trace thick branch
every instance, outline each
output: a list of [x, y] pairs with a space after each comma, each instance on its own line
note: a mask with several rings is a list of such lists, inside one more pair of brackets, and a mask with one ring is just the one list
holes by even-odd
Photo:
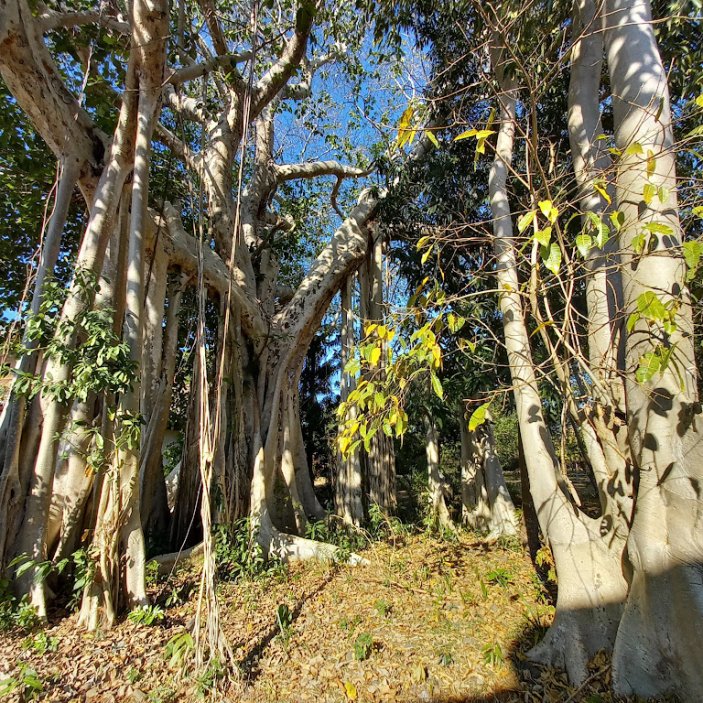
[[[256, 302], [245, 293], [246, 284], [242, 276], [235, 276], [230, 286], [227, 267], [217, 254], [208, 247], [203, 247], [203, 273], [206, 284], [224, 295], [231, 289], [233, 298], [242, 308], [242, 323], [248, 333], [257, 338], [267, 333], [267, 327]], [[171, 261], [180, 265], [183, 270], [196, 273], [198, 266], [198, 244], [195, 238], [186, 232], [177, 211], [172, 204], [166, 202], [164, 206], [164, 223], [159, 216], [155, 218], [158, 227], [164, 225], [174, 249], [170, 255]]]
[[266, 105], [279, 93], [303, 58], [307, 46], [307, 42], [312, 26], [313, 14], [308, 6], [300, 5], [297, 12], [295, 30], [293, 36], [288, 40], [280, 58], [258, 82], [255, 89], [251, 115], [257, 116]]
[[299, 179], [309, 179], [324, 176], [336, 176], [337, 178], [352, 177], [360, 177], [368, 175], [371, 171], [343, 164], [336, 161], [315, 161], [311, 162], [295, 164], [279, 165], [274, 166], [274, 172], [277, 183]]
[[206, 61], [182, 68], [173, 72], [167, 80], [167, 84], [178, 85], [196, 79], [213, 71], [219, 69], [225, 69], [236, 70], [237, 64], [243, 63], [251, 59], [253, 55], [252, 51], [239, 53], [222, 55], [213, 57]]
[[41, 15], [37, 18], [38, 28], [43, 34], [61, 28], [69, 28], [94, 24], [98, 24], [112, 30], [122, 34], [129, 35], [130, 31], [129, 24], [122, 20], [107, 16], [103, 12], [95, 11], [73, 12], [58, 13], [49, 10]]

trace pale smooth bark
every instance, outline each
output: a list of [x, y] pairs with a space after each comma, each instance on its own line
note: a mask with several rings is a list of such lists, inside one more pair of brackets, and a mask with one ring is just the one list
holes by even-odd
[[[335, 504], [337, 514], [348, 524], [359, 527], [364, 519], [362, 466], [358, 450], [354, 450], [345, 456], [339, 453], [337, 459], [338, 463], [335, 490]], [[354, 324], [352, 306], [352, 298], [354, 277], [350, 275], [344, 283], [341, 290], [340, 306], [341, 310], [341, 326], [340, 333], [342, 373], [340, 383], [340, 402], [344, 403], [348, 400], [350, 392], [354, 389], [355, 379], [343, 370], [349, 360], [351, 350], [354, 345]], [[356, 414], [356, 407], [351, 407], [348, 412], [352, 420]]]
[[489, 176], [489, 190], [492, 212], [500, 307], [517, 415], [523, 442], [531, 492], [542, 532], [548, 539], [554, 555], [559, 584], [555, 621], [542, 642], [530, 651], [529, 656], [536, 661], [566, 669], [572, 681], [580, 683], [588, 677], [588, 661], [598, 651], [612, 647], [626, 593], [627, 585], [620, 569], [621, 546], [611, 526], [580, 514], [560, 485], [560, 469], [547, 425], [544, 419], [530, 347], [530, 338], [525, 324], [517, 264], [518, 243], [514, 236], [507, 186], [507, 177], [513, 154], [517, 92], [515, 79], [505, 75], [500, 50], [493, 52], [494, 68], [499, 84], [500, 122], [494, 159]]
[[462, 439], [462, 497], [464, 521], [472, 528], [488, 532], [489, 539], [495, 539], [502, 536], [515, 536], [517, 532], [517, 522], [514, 505], [508, 492], [499, 458], [496, 452], [494, 432], [490, 418], [472, 432], [470, 431], [462, 413], [461, 421]]
[[[682, 234], [678, 218], [675, 161], [667, 77], [656, 42], [648, 0], [610, 0], [605, 4], [607, 59], [613, 95], [616, 146], [624, 151], [633, 144], [640, 144], [642, 153], [624, 153], [618, 162], [616, 186], [617, 204], [625, 219], [620, 235], [626, 314], [636, 310], [640, 295], [654, 294], [665, 304], [676, 305], [675, 330], [668, 335], [658, 325], [639, 320], [628, 336], [626, 347], [626, 400], [630, 443], [637, 466], [638, 490], [632, 526], [627, 543], [627, 557], [632, 570], [629, 595], [614, 649], [613, 672], [616, 691], [643, 696], [677, 695], [686, 701], [697, 697], [703, 689], [703, 663], [699, 644], [703, 621], [703, 587], [700, 576], [703, 559], [703, 505], [699, 487], [703, 481], [698, 405], [690, 297], [685, 281], [686, 268], [681, 253]], [[634, 375], [644, 354], [660, 353], [670, 349], [672, 359], [649, 380], [640, 384]], [[648, 222], [669, 227], [669, 234], [654, 235], [639, 248], [634, 241]], [[648, 183], [665, 194], [646, 203], [642, 192]]]
[[[369, 496], [369, 504], [375, 504], [387, 513], [393, 513], [396, 508], [396, 478], [393, 439], [382, 432], [377, 432], [371, 439], [368, 452], [366, 454], [366, 467]], [[360, 287], [361, 297], [360, 306], [362, 313], [364, 326], [370, 323], [382, 324], [384, 313], [383, 252], [384, 243], [380, 227], [372, 228], [372, 238], [365, 264], [360, 271]], [[381, 378], [384, 374], [385, 353], [381, 353], [378, 370], [373, 372], [374, 377], [377, 372]]]
[[448, 488], [440, 469], [439, 462], [439, 441], [437, 429], [434, 419], [429, 413], [425, 413], [423, 420], [425, 427], [425, 448], [426, 454], [430, 517], [434, 526], [444, 530], [454, 530], [455, 528], [445, 500], [445, 493]]
[[[602, 220], [611, 210], [608, 202], [594, 186], [598, 180], [612, 202], [614, 195], [612, 160], [603, 140], [599, 138], [604, 132], [601, 121], [599, 93], [603, 60], [603, 32], [601, 8], [599, 0], [578, 0], [574, 7], [574, 27], [577, 38], [571, 50], [571, 67], [568, 100], [568, 127], [574, 173], [578, 185], [583, 227], [589, 227], [590, 220], [585, 213], [592, 213]], [[591, 371], [601, 383], [594, 390], [601, 397], [600, 388], [608, 389], [608, 397], [598, 399], [617, 409], [623, 408], [624, 392], [618, 361], [620, 338], [622, 299], [622, 285], [616, 247], [616, 237], [611, 237], [603, 248], [592, 246], [587, 255], [586, 296], [588, 315], [588, 348]]]

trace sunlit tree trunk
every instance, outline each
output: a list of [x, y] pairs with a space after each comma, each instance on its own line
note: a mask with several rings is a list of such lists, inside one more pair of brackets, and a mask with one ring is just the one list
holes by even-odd
[[[700, 577], [703, 560], [703, 506], [699, 486], [703, 484], [703, 474], [691, 305], [681, 248], [682, 234], [678, 217], [675, 160], [667, 76], [659, 54], [648, 0], [611, 0], [605, 4], [607, 60], [613, 94], [616, 146], [623, 151], [616, 170], [616, 200], [625, 220], [620, 233], [625, 313], [634, 313], [644, 296], [653, 296], [670, 309], [675, 327], [666, 333], [662, 320], [638, 319], [628, 336], [626, 346], [626, 401], [630, 442], [637, 467], [637, 496], [632, 526], [627, 543], [627, 558], [632, 571], [628, 599], [616, 641], [613, 663], [615, 688], [621, 692], [641, 696], [677, 695], [690, 701], [703, 691], [703, 662], [699, 644], [703, 621], [703, 584]], [[662, 360], [652, 373], [640, 373], [658, 359]], [[647, 232], [646, 225], [658, 224], [661, 234]], [[658, 194], [650, 199], [645, 192], [648, 186]]]

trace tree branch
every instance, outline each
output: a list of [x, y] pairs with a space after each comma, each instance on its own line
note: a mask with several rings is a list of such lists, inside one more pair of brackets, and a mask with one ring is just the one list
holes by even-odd
[[176, 92], [172, 84], [167, 83], [163, 88], [162, 94], [166, 103], [173, 111], [186, 118], [192, 121], [198, 122], [205, 126], [209, 120], [209, 116], [203, 108], [200, 101], [192, 97], [184, 96]]
[[[242, 323], [246, 332], [254, 338], [265, 336], [268, 332], [268, 327], [256, 301], [252, 300], [246, 293], [246, 282], [243, 275], [236, 268], [231, 277], [224, 262], [209, 246], [203, 246], [202, 251], [203, 274], [206, 284], [223, 295], [231, 291], [233, 300], [241, 307]], [[164, 218], [154, 217], [157, 224], [165, 229], [174, 250], [170, 254], [170, 260], [180, 265], [184, 270], [198, 272], [199, 248], [197, 240], [186, 232], [176, 209], [171, 203], [165, 202], [163, 210]]]
[[296, 16], [296, 23], [293, 36], [288, 40], [280, 58], [258, 82], [255, 88], [252, 106], [252, 117], [257, 116], [261, 111], [282, 89], [296, 68], [302, 60], [306, 50], [308, 38], [312, 27], [313, 13], [309, 7], [304, 4], [299, 4]]
[[309, 179], [324, 176], [336, 176], [337, 178], [354, 177], [362, 177], [370, 174], [372, 170], [359, 168], [343, 164], [336, 161], [314, 161], [306, 163], [281, 165], [274, 165], [274, 175], [277, 183], [293, 180], [302, 179]]
[[130, 35], [130, 30], [129, 23], [120, 18], [113, 18], [100, 11], [68, 12], [55, 12], [48, 9], [37, 18], [37, 25], [40, 32], [45, 33], [58, 29], [82, 26], [93, 24], [98, 24], [121, 34]]

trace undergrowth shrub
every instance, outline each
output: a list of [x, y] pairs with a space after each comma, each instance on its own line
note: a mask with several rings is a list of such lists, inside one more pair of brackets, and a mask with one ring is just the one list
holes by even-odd
[[247, 517], [238, 521], [231, 527], [224, 525], [216, 525], [215, 530], [215, 557], [218, 575], [221, 580], [228, 581], [237, 581], [243, 579], [254, 579], [264, 577], [280, 577], [286, 574], [285, 564], [275, 557], [267, 556], [256, 538], [256, 534], [251, 528], [251, 522]]

